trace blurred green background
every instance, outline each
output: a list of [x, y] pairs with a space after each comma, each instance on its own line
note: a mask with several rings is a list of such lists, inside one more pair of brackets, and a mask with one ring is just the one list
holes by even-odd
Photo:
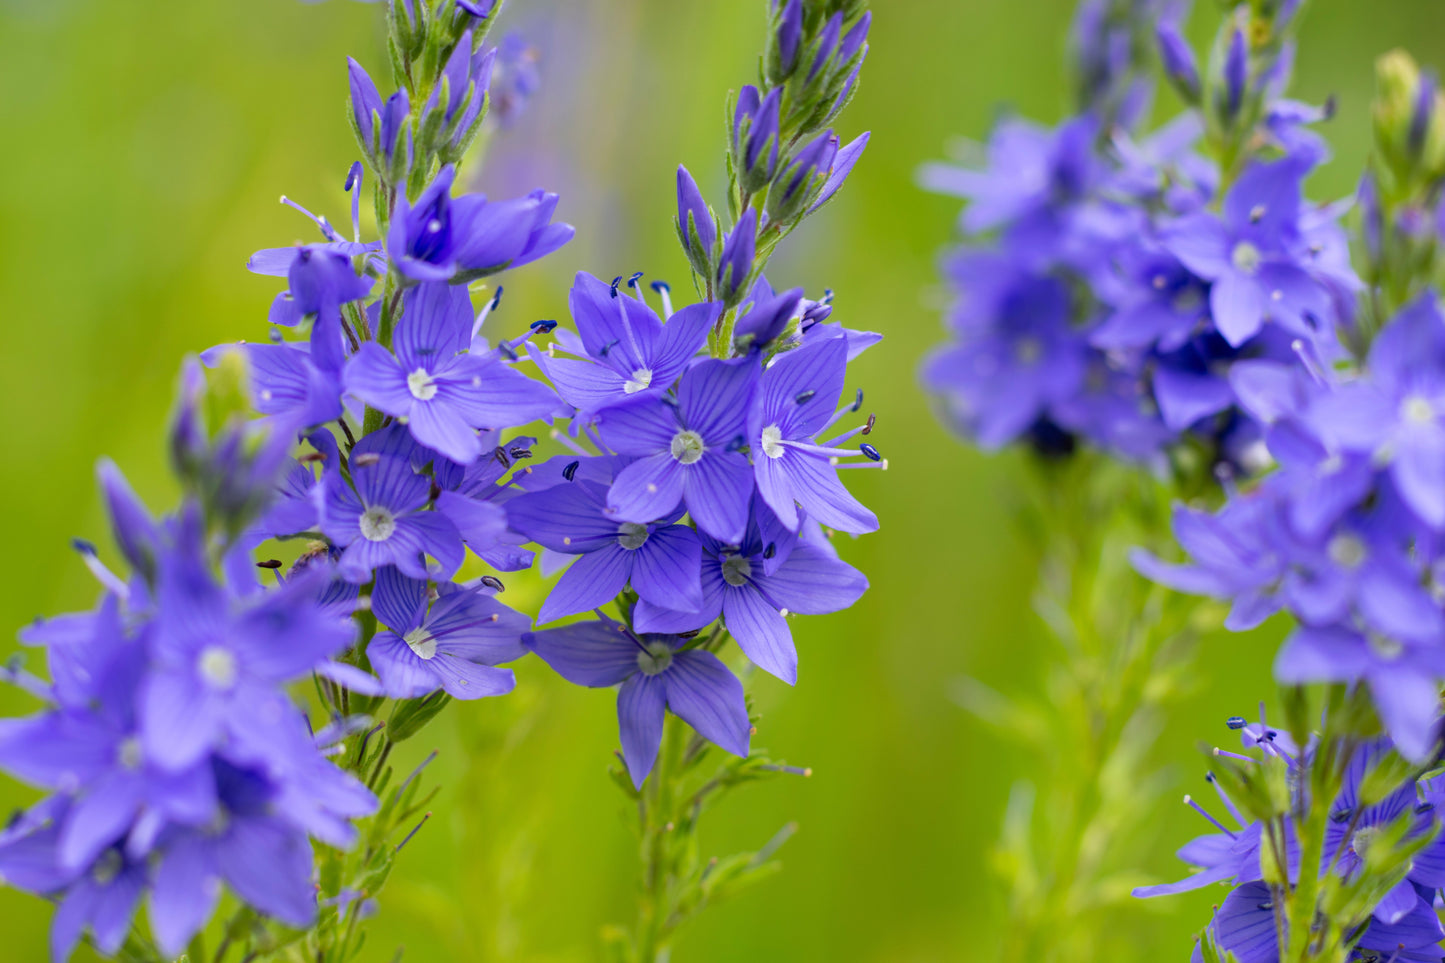
[[[841, 125], [846, 135], [871, 128], [874, 140], [841, 200], [791, 239], [769, 273], [776, 282], [837, 289], [837, 318], [888, 336], [855, 367], [893, 469], [849, 476], [884, 530], [842, 548], [874, 586], [852, 612], [794, 621], [803, 673], [795, 691], [766, 679], [758, 688], [761, 745], [816, 774], [742, 790], [705, 825], [705, 848], [720, 855], [759, 845], [790, 819], [801, 823], [780, 876], [707, 913], [679, 939], [677, 961], [772, 960], [939, 961], [989, 959], [1005, 921], [989, 858], [1009, 785], [1032, 765], [950, 698], [958, 677], [970, 674], [1011, 695], [1041, 693], [1041, 629], [1028, 607], [1032, 572], [1002, 502], [1024, 476], [1014, 458], [979, 456], [934, 423], [913, 376], [920, 354], [940, 336], [934, 259], [956, 216], [955, 203], [918, 192], [912, 172], [956, 135], [982, 136], [1000, 102], [1048, 122], [1062, 113], [1068, 0], [878, 0], [863, 90]], [[89, 605], [97, 589], [67, 546], [72, 535], [106, 539], [90, 472], [98, 454], [111, 454], [155, 507], [173, 498], [160, 440], [180, 356], [222, 341], [260, 337], [275, 284], [242, 269], [251, 250], [313, 236], [307, 223], [275, 202], [282, 191], [345, 224], [341, 179], [355, 152], [344, 116], [346, 54], [385, 74], [377, 7], [337, 0], [315, 7], [288, 0], [0, 0], [0, 387], [7, 423], [0, 478], [5, 540], [0, 620], [7, 633], [35, 616]], [[627, 812], [604, 774], [616, 733], [611, 696], [565, 686], [536, 661], [521, 664], [514, 696], [455, 708], [427, 736], [443, 753], [430, 773], [446, 787], [386, 893], [366, 959], [388, 961], [399, 945], [410, 961], [594, 960], [602, 925], [631, 918], [635, 851]], [[541, 185], [562, 192], [561, 216], [579, 228], [575, 243], [507, 280], [506, 324], [565, 315], [567, 283], [579, 267], [606, 277], [638, 270], [682, 283], [687, 272], [671, 234], [673, 168], [682, 161], [720, 198], [724, 94], [752, 78], [763, 31], [764, 0], [513, 0], [503, 18], [541, 47], [543, 87], [527, 118], [499, 138], [478, 185], [499, 197]], [[1438, 0], [1315, 0], [1303, 27], [1296, 93], [1313, 102], [1337, 94], [1340, 114], [1327, 128], [1339, 155], [1310, 185], [1321, 199], [1349, 192], [1365, 153], [1372, 58], [1405, 44], [1426, 64], [1445, 64], [1445, 10]], [[1175, 760], [1178, 790], [1202, 790], [1195, 741], [1219, 738], [1219, 720], [1264, 698], [1277, 630], [1207, 639], [1194, 692], [1177, 708], [1160, 753]], [[1136, 960], [1183, 959], [1214, 893], [1143, 906], [1125, 921]], [[49, 912], [36, 898], [0, 890], [4, 960], [41, 960]], [[1140, 870], [1158, 877], [1179, 873], [1171, 851], [1203, 825], [1171, 799], [1139, 832], [1159, 841]], [[5, 782], [0, 803], [16, 806], [33, 796]], [[32, 704], [8, 692], [0, 709], [27, 712]]]

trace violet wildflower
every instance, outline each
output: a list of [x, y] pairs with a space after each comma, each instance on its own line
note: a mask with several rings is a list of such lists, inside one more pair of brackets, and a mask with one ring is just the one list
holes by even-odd
[[703, 552], [693, 529], [679, 524], [620, 522], [608, 511], [606, 486], [575, 478], [571, 483], [522, 495], [507, 502], [506, 511], [510, 524], [533, 541], [554, 552], [579, 556], [550, 592], [537, 617], [541, 623], [599, 608], [618, 596], [629, 583], [640, 598], [663, 608], [697, 611], [704, 603], [699, 574]]
[[344, 380], [349, 391], [371, 406], [404, 420], [416, 441], [461, 464], [469, 464], [482, 453], [474, 428], [521, 424], [546, 415], [556, 407], [555, 397], [546, 387], [508, 366], [497, 353], [481, 356], [466, 352], [472, 324], [471, 301], [464, 286], [429, 281], [408, 290], [394, 337], [394, 356], [374, 342], [364, 343], [346, 366]]
[[807, 345], [779, 356], [762, 375], [758, 401], [751, 413], [748, 426], [755, 478], [759, 493], [786, 528], [797, 529], [799, 506], [819, 523], [855, 534], [877, 531], [878, 519], [849, 493], [838, 478], [836, 466], [840, 458], [856, 457], [859, 452], [839, 447], [837, 442], [856, 433], [850, 432], [820, 443], [816, 437], [854, 407], [838, 409], [846, 372], [847, 341], [837, 338]]
[[686, 641], [678, 636], [634, 633], [619, 623], [604, 619], [526, 634], [523, 643], [569, 682], [590, 687], [619, 686], [618, 712], [623, 754], [634, 785], [640, 787], [652, 769], [662, 740], [665, 711], [670, 710], [694, 728], [702, 737], [730, 753], [745, 757], [749, 752], [750, 726], [742, 684], [713, 653], [697, 648], [685, 648]]
[[415, 579], [428, 579], [431, 575], [423, 556], [435, 558], [440, 576], [449, 577], [460, 567], [465, 555], [461, 537], [455, 525], [442, 513], [424, 510], [431, 499], [429, 480], [414, 473], [408, 460], [379, 454], [374, 461], [353, 465], [350, 485], [339, 477], [324, 478], [321, 520], [321, 529], [343, 552], [338, 571], [350, 581], [361, 583], [370, 580], [372, 570], [389, 563]]
[[570, 309], [587, 359], [557, 358], [533, 351], [533, 358], [557, 387], [562, 398], [586, 415], [638, 396], [656, 396], [669, 389], [688, 364], [694, 359], [723, 308], [718, 302], [699, 303], [677, 310], [664, 323], [641, 297], [629, 297], [586, 272], [578, 272], [569, 296]]
[[740, 297], [744, 286], [751, 274], [754, 257], [758, 222], [756, 209], [750, 208], [743, 213], [725, 239], [717, 268], [716, 279], [719, 293], [725, 303], [734, 305]]
[[479, 194], [453, 198], [449, 192], [455, 178], [455, 166], [446, 164], [413, 204], [403, 197], [397, 199], [386, 243], [394, 268], [410, 281], [471, 280], [528, 263], [557, 250], [573, 237], [571, 225], [550, 222], [558, 197], [538, 191], [523, 198], [492, 203]]
[[689, 632], [704, 627], [720, 617], [747, 657], [762, 669], [790, 684], [797, 682], [797, 655], [786, 619], [787, 614], [829, 614], [849, 607], [868, 589], [868, 579], [826, 547], [800, 540], [787, 549], [782, 562], [769, 572], [768, 553], [778, 553], [776, 542], [768, 541], [756, 516], [745, 539], [736, 548], [705, 537], [702, 570], [703, 603], [696, 613], [672, 611], [676, 606], [661, 606], [644, 599], [637, 604], [636, 625], [641, 632]]
[[777, 167], [779, 144], [779, 109], [782, 91], [776, 87], [764, 97], [753, 85], [746, 85], [739, 94], [734, 115], [732, 134], [733, 161], [744, 191], [751, 193], [763, 190], [772, 179]]
[[371, 600], [376, 617], [390, 630], [378, 632], [366, 648], [368, 657], [389, 695], [398, 698], [416, 698], [443, 688], [452, 697], [465, 700], [504, 694], [512, 690], [516, 682], [511, 670], [494, 667], [523, 656], [522, 636], [530, 627], [529, 620], [476, 589], [441, 583], [436, 600], [429, 602], [427, 582], [408, 577], [389, 565], [378, 570]]
[[697, 363], [680, 376], [676, 398], [647, 396], [609, 407], [598, 415], [598, 424], [604, 440], [616, 452], [640, 459], [621, 471], [609, 492], [609, 506], [620, 520], [644, 524], [664, 517], [683, 505], [702, 530], [722, 540], [735, 543], [744, 536], [753, 481], [747, 456], [743, 454], [746, 420], [758, 383], [758, 364], [742, 358], [734, 361], [710, 360]]

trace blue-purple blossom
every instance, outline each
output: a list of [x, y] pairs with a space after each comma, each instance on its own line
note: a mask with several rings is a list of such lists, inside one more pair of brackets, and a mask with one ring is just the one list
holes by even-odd
[[1299, 338], [1327, 343], [1333, 340], [1334, 308], [1330, 290], [1314, 273], [1301, 187], [1308, 166], [1289, 157], [1271, 163], [1252, 163], [1225, 197], [1222, 216], [1198, 211], [1165, 228], [1163, 245], [1196, 275], [1210, 282], [1210, 307], [1213, 324], [1232, 346], [1238, 346], [1257, 333], [1268, 319]]
[[321, 529], [343, 553], [338, 568], [344, 578], [360, 584], [370, 580], [373, 570], [384, 565], [393, 565], [412, 578], [426, 579], [432, 576], [424, 557], [436, 559], [438, 577], [449, 578], [460, 567], [465, 555], [461, 536], [454, 524], [444, 514], [426, 509], [431, 500], [430, 481], [414, 472], [408, 459], [368, 453], [363, 460], [353, 459], [350, 484], [338, 476], [327, 476], [323, 481]]
[[701, 547], [694, 529], [665, 521], [653, 524], [619, 521], [607, 508], [607, 486], [574, 477], [573, 481], [513, 498], [506, 506], [508, 520], [514, 528], [548, 550], [578, 557], [549, 593], [537, 618], [543, 623], [600, 608], [615, 599], [629, 583], [640, 598], [664, 608], [696, 611], [704, 604], [700, 581]]
[[673, 635], [635, 634], [620, 623], [602, 619], [525, 635], [523, 643], [569, 682], [590, 687], [618, 686], [618, 713], [623, 755], [634, 785], [639, 789], [654, 765], [661, 742], [665, 713], [668, 709], [688, 723], [700, 736], [732, 754], [746, 758], [749, 750], [750, 724], [742, 684], [714, 654], [700, 648], [685, 648], [687, 640]]
[[455, 698], [466, 700], [505, 694], [516, 684], [512, 670], [494, 667], [523, 656], [522, 636], [531, 626], [527, 618], [496, 601], [481, 589], [438, 583], [436, 600], [429, 600], [428, 584], [389, 566], [378, 569], [372, 595], [373, 613], [387, 629], [378, 632], [367, 646], [368, 659], [392, 698], [417, 698], [442, 689]]
[[753, 454], [753, 469], [758, 492], [786, 528], [797, 530], [799, 508], [823, 525], [857, 535], [878, 530], [877, 517], [848, 492], [837, 476], [838, 460], [858, 456], [858, 451], [839, 447], [840, 443], [856, 435], [857, 431], [846, 432], [833, 439], [821, 440], [817, 437], [853, 407], [838, 409], [846, 374], [847, 340], [835, 338], [804, 346], [776, 357], [763, 374], [757, 403], [748, 419], [748, 435]]
[[[423, 118], [435, 112], [439, 114], [440, 134], [452, 149], [461, 148], [481, 117], [488, 100], [488, 93], [497, 52], [496, 48], [484, 47], [473, 50], [472, 33], [468, 29], [458, 41], [436, 82], [422, 112]], [[444, 104], [440, 99], [444, 92], [447, 98]]]
[[703, 603], [697, 612], [680, 612], [644, 599], [639, 602], [634, 616], [640, 632], [685, 632], [697, 630], [720, 618], [743, 652], [759, 667], [792, 685], [797, 679], [797, 654], [787, 622], [787, 614], [830, 614], [852, 606], [868, 588], [868, 580], [854, 568], [838, 559], [829, 546], [810, 540], [790, 539], [780, 564], [770, 567], [768, 555], [779, 553], [775, 533], [766, 532], [757, 518], [741, 545], [725, 545], [712, 538], [703, 538], [702, 581]]
[[603, 410], [597, 420], [603, 439], [613, 451], [639, 459], [619, 473], [609, 493], [609, 506], [621, 521], [646, 523], [666, 517], [682, 504], [701, 530], [725, 542], [741, 541], [748, 521], [748, 505], [753, 486], [751, 467], [744, 453], [746, 421], [758, 383], [758, 365], [754, 359], [703, 361], [690, 368], [681, 376], [675, 396], [645, 396]]
[[472, 322], [471, 300], [464, 286], [429, 281], [406, 291], [402, 313], [394, 334], [392, 355], [375, 342], [365, 342], [347, 364], [343, 377], [348, 390], [367, 404], [404, 421], [417, 442], [463, 465], [473, 462], [483, 451], [475, 429], [522, 424], [547, 415], [556, 407], [555, 396], [544, 385], [519, 373], [496, 352], [480, 355], [468, 352]]
[[585, 357], [576, 359], [551, 356], [534, 350], [532, 355], [564, 400], [586, 415], [638, 396], [654, 397], [668, 390], [701, 349], [723, 308], [719, 302], [698, 303], [678, 310], [664, 322], [641, 297], [630, 297], [586, 272], [578, 272], [569, 297], [570, 308]]
[[550, 222], [557, 203], [557, 195], [538, 191], [521, 198], [493, 203], [477, 193], [453, 198], [450, 191], [455, 178], [455, 167], [447, 164], [413, 203], [398, 196], [385, 243], [394, 268], [410, 281], [472, 279], [531, 262], [554, 251], [569, 241], [574, 233], [570, 225]]

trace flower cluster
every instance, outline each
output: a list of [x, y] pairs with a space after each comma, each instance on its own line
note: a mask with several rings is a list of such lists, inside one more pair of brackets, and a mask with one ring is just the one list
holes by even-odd
[[[1241, 410], [1227, 374], [1237, 361], [1258, 358], [1293, 362], [1297, 341], [1324, 360], [1338, 355], [1336, 328], [1351, 316], [1350, 296], [1360, 286], [1349, 266], [1338, 208], [1313, 206], [1302, 199], [1302, 182], [1325, 152], [1303, 125], [1325, 115], [1280, 97], [1288, 74], [1287, 9], [1251, 30], [1257, 46], [1247, 58], [1214, 56], [1221, 72], [1202, 93], [1192, 55], [1167, 17], [1158, 30], [1166, 64], [1188, 76], [1186, 96], [1196, 107], [1148, 135], [1134, 133], [1138, 111], [1117, 106], [1140, 97], [1117, 92], [1124, 77], [1135, 92], [1141, 82], [1128, 67], [1139, 40], [1121, 26], [1106, 30], [1102, 3], [1082, 6], [1075, 39], [1083, 69], [1083, 111], [1051, 130], [1012, 117], [1001, 122], [990, 139], [983, 168], [931, 165], [922, 172], [926, 187], [969, 199], [960, 225], [969, 245], [947, 255], [943, 269], [957, 297], [948, 317], [951, 341], [930, 356], [922, 375], [949, 423], [988, 449], [1022, 440], [1045, 453], [1070, 452], [1079, 440], [1129, 460], [1164, 468], [1191, 448], [1202, 449], [1201, 462], [1257, 470], [1259, 427]], [[1248, 12], [1242, 7], [1220, 40], [1233, 52], [1244, 40]], [[1125, 10], [1123, 25], [1153, 21]], [[1213, 161], [1195, 151], [1202, 135]], [[1248, 142], [1248, 154], [1230, 147]]]
[[[390, 1], [388, 21], [399, 89], [384, 98], [362, 65], [350, 61], [351, 122], [364, 160], [349, 171], [352, 237], [283, 197], [318, 226], [320, 242], [256, 251], [247, 267], [286, 283], [271, 305], [269, 340], [214, 347], [187, 367], [170, 449], [187, 498], [175, 515], [156, 522], [108, 465], [101, 479], [130, 577], [119, 579], [83, 548], [106, 591], [96, 611], [37, 623], [24, 640], [47, 648], [52, 682], [11, 672], [47, 704], [41, 715], [0, 724], [0, 767], [53, 793], [0, 834], [0, 872], [8, 882], [58, 899], [53, 955], [64, 960], [87, 929], [102, 952], [176, 956], [209, 921], [225, 883], [250, 916], [226, 928], [254, 956], [280, 945], [272, 924], [307, 940], [307, 957], [346, 960], [360, 947], [342, 921], [356, 893], [374, 894], [401, 845], [386, 837], [414, 814], [415, 775], [379, 799], [391, 747], [414, 734], [448, 702], [507, 694], [516, 682], [507, 664], [533, 651], [574, 683], [618, 687], [622, 752], [635, 789], [653, 769], [669, 708], [704, 739], [746, 759], [752, 729], [742, 683], [718, 654], [730, 636], [753, 663], [791, 684], [798, 673], [788, 616], [834, 612], [857, 601], [868, 581], [833, 550], [830, 530], [862, 535], [879, 524], [839, 481], [840, 469], [887, 466], [871, 443], [848, 444], [874, 427], [846, 388], [848, 363], [879, 338], [829, 321], [832, 300], [774, 291], [762, 271], [777, 241], [838, 191], [867, 139], [842, 147], [828, 125], [855, 90], [869, 22], [859, 10], [776, 4], [767, 88], [743, 91], [735, 129], [734, 226], [727, 234], [686, 171], [679, 172], [679, 229], [706, 299], [674, 312], [666, 284], [653, 283], [661, 311], [646, 303], [639, 274], [609, 283], [579, 273], [569, 298], [575, 331], [537, 320], [520, 338], [494, 339], [484, 325], [501, 302], [500, 286], [476, 309], [470, 284], [555, 252], [574, 232], [554, 219], [559, 197], [543, 191], [501, 201], [459, 191], [458, 168], [486, 119], [498, 62], [520, 102], [534, 86], [526, 51], [486, 45], [492, 3]], [[504, 585], [494, 573], [456, 583], [469, 552], [495, 573], [519, 572], [535, 562], [539, 545], [545, 573], [566, 567], [539, 611], [543, 630], [496, 599]], [[541, 420], [563, 454], [538, 460], [524, 426]], [[378, 237], [363, 241], [361, 202], [369, 167]], [[154, 949], [130, 922], [147, 892]], [[300, 681], [312, 680], [318, 703], [303, 706]]]
[[1314, 374], [1260, 360], [1237, 366], [1232, 379], [1249, 413], [1266, 427], [1265, 442], [1278, 468], [1215, 514], [1180, 505], [1175, 514], [1175, 535], [1192, 560], [1186, 565], [1167, 565], [1141, 553], [1137, 564], [1147, 574], [1178, 589], [1230, 600], [1234, 604], [1226, 626], [1236, 630], [1248, 629], [1282, 608], [1299, 622], [1276, 661], [1276, 675], [1285, 682], [1364, 681], [1371, 687], [1380, 714], [1403, 753], [1420, 760], [1434, 748], [1439, 679], [1445, 678], [1445, 572], [1439, 552], [1445, 515], [1445, 321], [1432, 295], [1425, 295], [1384, 327], [1359, 371], [1347, 373], [1316, 368]]
[[[1438, 808], [1445, 803], [1445, 788], [1439, 777], [1422, 777], [1417, 770], [1400, 767], [1389, 738], [1375, 737], [1341, 751], [1326, 806], [1318, 807], [1325, 827], [1316, 865], [1305, 865], [1299, 827], [1310, 807], [1300, 796], [1338, 746], [1323, 747], [1317, 736], [1302, 746], [1284, 732], [1266, 725], [1262, 709], [1260, 723], [1232, 717], [1229, 726], [1239, 732], [1248, 755], [1215, 749], [1216, 757], [1239, 767], [1233, 777], [1223, 772], [1207, 776], [1227, 815], [1223, 821], [1188, 796], [1184, 800], [1217, 830], [1188, 842], [1177, 855], [1199, 870], [1179, 882], [1139, 888], [1135, 896], [1171, 895], [1220, 883], [1229, 887], [1195, 952], [1194, 960], [1234, 960], [1238, 963], [1278, 963], [1289, 935], [1289, 904], [1297, 897], [1302, 873], [1316, 873], [1325, 917], [1306, 916], [1325, 946], [1333, 936], [1349, 948], [1349, 961], [1437, 961], [1445, 959], [1440, 943], [1445, 935], [1435, 909], [1435, 893], [1445, 886], [1445, 847]], [[1252, 791], [1270, 769], [1286, 777], [1294, 795], [1278, 815], [1256, 811], [1259, 799]]]
[[[574, 439], [560, 434], [575, 450], [529, 470], [520, 483], [527, 491], [505, 503], [514, 530], [546, 549], [557, 565], [572, 560], [541, 608], [542, 623], [595, 610], [621, 595], [628, 601], [630, 627], [592, 622], [532, 634], [527, 644], [568, 679], [589, 685], [615, 685], [623, 668], [649, 676], [714, 659], [704, 649], [720, 640], [697, 634], [720, 618], [751, 662], [791, 684], [797, 679], [797, 659], [786, 615], [830, 613], [852, 605], [868, 585], [862, 574], [838, 559], [821, 526], [859, 535], [877, 529], [877, 519], [840, 483], [839, 469], [883, 463], [872, 445], [843, 446], [872, 425], [865, 422], [828, 438], [834, 424], [859, 408], [855, 399], [843, 397], [851, 337], [836, 323], [803, 324], [801, 291], [779, 312], [795, 331], [780, 344], [757, 345], [728, 358], [698, 357], [724, 310], [719, 302], [692, 305], [660, 316], [641, 298], [642, 285], [632, 278], [636, 297], [583, 273], [572, 288], [571, 307], [577, 333], [558, 328], [551, 354], [533, 348], [533, 356], [572, 410]], [[661, 727], [660, 703], [630, 700], [625, 686], [618, 705], [629, 769], [639, 786], [651, 767], [658, 743], [638, 735]], [[698, 676], [698, 697], [714, 699], [717, 717], [740, 721], [741, 732], [718, 744], [745, 756], [747, 719], [740, 686], [730, 677]], [[752, 296], [764, 309], [772, 299], [761, 280]]]
[[290, 438], [237, 425], [209, 438], [199, 407], [205, 395], [192, 368], [172, 439], [185, 479], [215, 479], [215, 485], [189, 484], [190, 495], [174, 515], [155, 520], [112, 464], [103, 461], [98, 472], [118, 547], [132, 571], [125, 579], [105, 568], [88, 542], [76, 544], [104, 589], [95, 610], [38, 621], [22, 633], [22, 642], [45, 650], [51, 682], [16, 671], [11, 679], [45, 702], [41, 713], [0, 725], [0, 768], [51, 793], [11, 823], [0, 838], [0, 874], [11, 884], [56, 900], [51, 954], [66, 959], [88, 927], [99, 950], [114, 955], [126, 941], [137, 906], [148, 891], [150, 928], [158, 948], [173, 959], [213, 914], [224, 883], [247, 904], [291, 927], [305, 928], [317, 918], [310, 839], [345, 848], [357, 838], [350, 820], [372, 814], [378, 805], [370, 789], [327, 759], [347, 732], [346, 719], [315, 729], [288, 693], [288, 685], [309, 676], [370, 692], [369, 676], [342, 662], [357, 639], [351, 613], [357, 590], [338, 581], [323, 548], [267, 588], [241, 541], [229, 542], [218, 533], [264, 505], [285, 464]]

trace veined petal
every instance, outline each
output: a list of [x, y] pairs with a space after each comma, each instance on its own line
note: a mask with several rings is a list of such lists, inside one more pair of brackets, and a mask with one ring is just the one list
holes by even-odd
[[620, 624], [603, 621], [590, 621], [555, 629], [532, 632], [523, 637], [523, 644], [571, 683], [592, 687], [614, 686], [638, 670], [638, 655], [641, 650]]
[[545, 623], [603, 606], [615, 598], [627, 584], [632, 566], [632, 553], [618, 545], [608, 547], [580, 556], [562, 576], [547, 597], [538, 615], [539, 622]]
[[684, 467], [681, 473], [683, 494], [689, 513], [702, 531], [728, 544], [739, 544], [745, 535], [749, 514], [748, 510], [753, 488], [753, 473], [746, 457], [738, 452], [710, 451], [695, 463]]
[[668, 708], [706, 739], [728, 752], [743, 757], [748, 756], [751, 728], [742, 684], [713, 653], [695, 649], [676, 653], [669, 669], [663, 674]]
[[752, 586], [728, 587], [723, 592], [723, 613], [727, 628], [743, 651], [754, 664], [790, 685], [796, 684], [797, 675], [797, 654], [786, 618]]
[[661, 452], [642, 459], [624, 468], [617, 476], [609, 492], [609, 509], [621, 520], [644, 523], [668, 516], [683, 499], [685, 468], [668, 452]]
[[661, 678], [638, 673], [626, 679], [619, 691], [617, 704], [620, 735], [624, 758], [634, 785], [639, 790], [654, 765], [662, 737], [667, 693]]
[[703, 598], [700, 580], [701, 545], [692, 529], [678, 524], [659, 528], [652, 532], [645, 543], [633, 553], [631, 584], [640, 597], [658, 605], [695, 613], [702, 607]]

